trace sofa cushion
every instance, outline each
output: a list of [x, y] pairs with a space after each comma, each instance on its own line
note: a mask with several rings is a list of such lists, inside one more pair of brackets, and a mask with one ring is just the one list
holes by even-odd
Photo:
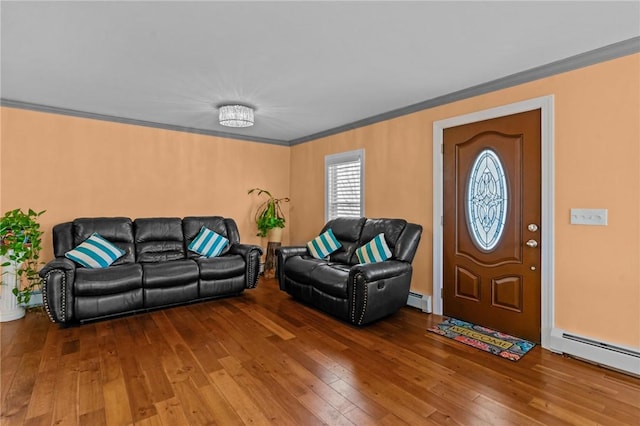
[[78, 244], [74, 244], [74, 233], [73, 222], [66, 222], [55, 225], [52, 230], [54, 257], [63, 257], [66, 252], [71, 250]]
[[393, 250], [393, 257], [398, 260], [411, 263], [413, 260], [416, 253], [422, 232], [422, 226], [417, 224], [407, 223]]
[[355, 251], [361, 244], [359, 241], [366, 218], [338, 218], [330, 221], [325, 225], [321, 232], [322, 233], [331, 228], [333, 233], [342, 246], [330, 255], [330, 261], [335, 262], [349, 264], [353, 265], [358, 263], [355, 255]]
[[198, 279], [199, 273], [197, 264], [193, 260], [185, 259], [155, 263], [146, 263], [142, 264], [143, 272], [143, 288], [177, 287], [192, 283], [196, 283]]
[[[228, 239], [230, 243], [222, 251], [219, 255], [224, 255], [229, 251], [230, 245], [239, 242], [239, 237], [235, 223], [230, 219], [226, 219], [220, 216], [193, 216], [183, 218], [182, 222], [184, 238], [186, 244], [188, 247], [199, 234], [203, 226]], [[187, 257], [192, 259], [199, 258], [201, 255], [195, 252], [187, 251]]]
[[123, 217], [118, 217], [106, 218], [78, 218], [73, 221], [73, 246], [75, 247], [88, 238], [94, 233], [97, 233], [121, 249], [126, 253], [112, 264], [115, 265], [135, 262], [133, 225], [131, 219]]
[[224, 249], [229, 243], [228, 239], [213, 231], [204, 226], [202, 226], [201, 230], [189, 245], [188, 249], [192, 251], [208, 258], [219, 256]]
[[86, 268], [96, 269], [105, 268], [109, 266], [126, 253], [124, 251], [96, 233], [94, 233], [72, 250], [65, 253], [65, 257], [73, 261]]
[[304, 255], [306, 256], [294, 256], [287, 260], [286, 269], [286, 276], [294, 281], [307, 284], [322, 292], [336, 297], [347, 298], [347, 283], [350, 267], [344, 264], [329, 262]]
[[143, 289], [144, 297], [144, 308], [151, 308], [176, 305], [189, 302], [197, 299], [199, 291], [198, 282], [195, 281], [190, 283], [177, 286], [154, 287], [150, 288], [148, 287]]
[[135, 311], [143, 308], [143, 291], [141, 287], [136, 289], [120, 293], [110, 294], [104, 294], [89, 296], [83, 296], [75, 297], [74, 302], [75, 319], [80, 320], [94, 319], [102, 317], [121, 314]]
[[367, 219], [363, 227], [360, 239], [360, 246], [370, 241], [380, 233], [384, 234], [386, 243], [391, 251], [393, 256], [395, 256], [395, 247], [401, 235], [407, 224], [406, 220], [400, 219]]
[[127, 264], [101, 269], [96, 269], [78, 268], [75, 273], [74, 296], [96, 296], [121, 293], [137, 289], [142, 287], [142, 267], [138, 264]]
[[145, 263], [152, 262], [162, 262], [176, 260], [185, 258], [184, 240], [182, 229], [182, 222], [180, 218], [141, 218], [134, 221], [136, 256], [137, 262]]
[[361, 264], [381, 262], [390, 258], [392, 254], [385, 241], [385, 234], [379, 234], [366, 244], [356, 250], [356, 254]]
[[319, 259], [323, 259], [340, 248], [342, 246], [339, 241], [338, 242], [331, 229], [329, 229], [314, 239], [308, 242], [307, 245], [310, 254], [314, 257]]
[[245, 272], [246, 266], [244, 259], [239, 255], [224, 255], [226, 256], [207, 258], [199, 258], [195, 260], [199, 267], [201, 279], [205, 280], [220, 279], [238, 276], [243, 276]]
[[293, 256], [287, 259], [285, 271], [285, 275], [297, 282], [305, 283], [309, 282], [310, 272], [321, 264], [325, 264], [327, 260], [317, 259], [307, 255], [302, 256]]
[[326, 263], [320, 265], [311, 272], [311, 281], [314, 288], [332, 296], [346, 299], [348, 296], [347, 292], [350, 267], [348, 265], [332, 263]]

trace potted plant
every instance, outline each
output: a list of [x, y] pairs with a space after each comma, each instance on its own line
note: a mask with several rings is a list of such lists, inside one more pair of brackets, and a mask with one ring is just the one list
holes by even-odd
[[0, 219], [0, 254], [2, 261], [3, 275], [15, 274], [13, 282], [6, 285], [13, 285], [11, 291], [17, 300], [18, 305], [28, 305], [33, 292], [41, 287], [42, 281], [38, 274], [38, 269], [41, 247], [41, 237], [43, 233], [37, 220], [45, 211], [37, 212], [30, 209], [25, 213], [20, 208], [6, 212]]
[[289, 202], [289, 197], [279, 198], [275, 198], [269, 191], [259, 188], [254, 188], [248, 191], [248, 195], [257, 192], [258, 196], [265, 196], [268, 198], [259, 205], [256, 211], [255, 219], [258, 230], [257, 236], [266, 237], [269, 235], [269, 241], [279, 241], [279, 237], [271, 235], [270, 231], [275, 230], [279, 230], [281, 236], [281, 231], [285, 226], [286, 221], [281, 207], [281, 203]]

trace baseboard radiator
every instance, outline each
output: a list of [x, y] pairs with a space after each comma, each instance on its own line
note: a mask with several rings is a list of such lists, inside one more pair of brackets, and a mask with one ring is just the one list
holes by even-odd
[[407, 301], [407, 305], [419, 309], [423, 312], [428, 313], [432, 313], [432, 299], [430, 295], [423, 295], [419, 293], [414, 292], [410, 292]]
[[553, 351], [569, 355], [587, 361], [635, 375], [640, 377], [640, 350], [636, 348], [625, 347], [600, 341], [570, 333], [560, 329], [554, 328], [551, 332], [551, 344], [549, 349]]
[[40, 290], [35, 290], [31, 295], [29, 303], [24, 307], [29, 308], [40, 306], [44, 305], [43, 304], [42, 297], [42, 294]]

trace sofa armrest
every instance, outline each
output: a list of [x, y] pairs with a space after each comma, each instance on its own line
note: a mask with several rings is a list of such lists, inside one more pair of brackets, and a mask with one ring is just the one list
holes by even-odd
[[293, 256], [298, 256], [308, 254], [308, 250], [306, 246], [288, 246], [284, 247], [277, 247], [276, 252], [277, 256], [285, 260]]
[[228, 253], [242, 256], [244, 258], [246, 266], [246, 277], [245, 288], [255, 288], [258, 282], [260, 263], [260, 258], [263, 252], [261, 247], [256, 245], [242, 244], [232, 244]]
[[301, 256], [307, 254], [309, 254], [306, 246], [287, 246], [285, 247], [280, 247], [276, 249], [277, 263], [276, 274], [279, 284], [279, 288], [284, 291], [285, 280], [284, 267], [287, 260], [292, 257], [297, 256]]
[[350, 273], [352, 276], [356, 274], [362, 274], [366, 282], [375, 281], [400, 275], [409, 271], [413, 268], [410, 263], [392, 260], [388, 260], [376, 263], [354, 265], [351, 269]]
[[243, 244], [236, 243], [238, 244], [232, 244], [229, 249], [229, 254], [238, 254], [245, 257], [251, 254], [252, 252], [257, 251], [259, 255], [262, 255], [263, 251], [261, 247], [257, 245]]
[[69, 322], [74, 316], [73, 286], [75, 281], [75, 273], [76, 267], [75, 263], [68, 259], [64, 258], [56, 258], [46, 264], [38, 273], [43, 280], [42, 289], [43, 304], [49, 317], [52, 322], [61, 323]]
[[351, 323], [358, 325], [363, 325], [374, 321], [395, 312], [406, 304], [409, 293], [413, 268], [410, 263], [394, 260], [390, 260], [382, 262], [369, 264], [361, 264], [353, 266], [350, 271], [348, 285], [348, 291], [351, 309]]
[[47, 273], [52, 270], [75, 271], [76, 265], [74, 262], [67, 258], [62, 257], [58, 257], [45, 264], [43, 268], [39, 272], [40, 277], [44, 278]]

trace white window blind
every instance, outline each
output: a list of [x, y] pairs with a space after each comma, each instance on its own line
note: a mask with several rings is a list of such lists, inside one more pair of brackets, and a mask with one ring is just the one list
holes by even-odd
[[336, 154], [325, 156], [325, 184], [326, 188], [325, 205], [325, 218], [327, 221], [338, 217], [360, 217], [364, 216], [364, 184], [363, 179], [364, 173], [364, 150], [358, 150]]

